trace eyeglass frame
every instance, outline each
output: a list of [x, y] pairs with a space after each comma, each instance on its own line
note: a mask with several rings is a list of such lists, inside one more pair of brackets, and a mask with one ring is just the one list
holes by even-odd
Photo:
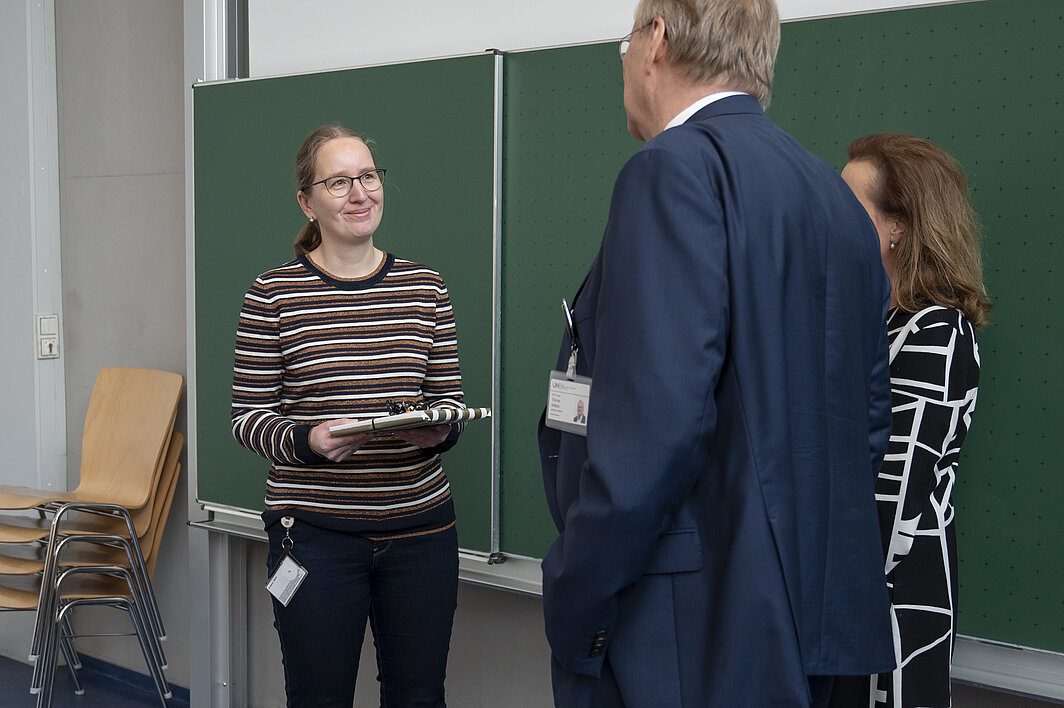
[[[322, 184], [330, 195], [337, 197], [344, 197], [348, 196], [354, 187], [354, 183], [357, 181], [366, 193], [377, 191], [383, 187], [385, 175], [387, 170], [384, 168], [376, 168], [357, 176], [339, 175], [334, 175], [312, 183], [300, 189], [304, 192], [317, 185]], [[337, 194], [330, 189], [326, 182], [339, 178], [344, 178], [350, 180], [350, 187], [342, 194]], [[379, 180], [379, 187], [368, 189], [362, 179], [371, 174], [376, 174]]]
[[652, 18], [652, 20], [640, 27], [633, 30], [627, 35], [617, 40], [618, 44], [618, 50], [621, 58], [623, 59], [629, 48], [633, 36], [637, 33], [653, 25], [654, 21]]

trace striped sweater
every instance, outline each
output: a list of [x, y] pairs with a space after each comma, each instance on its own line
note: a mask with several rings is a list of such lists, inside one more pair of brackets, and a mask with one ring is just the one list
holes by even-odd
[[440, 531], [455, 523], [450, 488], [438, 454], [454, 443], [457, 431], [440, 447], [425, 451], [386, 434], [369, 440], [345, 462], [333, 462], [311, 451], [308, 440], [311, 427], [327, 419], [372, 417], [387, 414], [386, 400], [423, 400], [432, 405], [463, 405], [454, 318], [446, 286], [437, 271], [387, 254], [379, 270], [362, 280], [341, 280], [324, 273], [304, 256], [260, 275], [245, 295], [236, 337], [231, 427], [236, 441], [270, 461], [263, 518], [267, 526], [287, 514], [312, 524], [380, 539]]

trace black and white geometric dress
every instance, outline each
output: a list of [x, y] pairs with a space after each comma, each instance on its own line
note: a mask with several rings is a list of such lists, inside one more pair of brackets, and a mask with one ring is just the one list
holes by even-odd
[[866, 690], [851, 704], [863, 708], [947, 708], [951, 705], [949, 674], [954, 642], [957, 595], [957, 562], [952, 493], [956, 478], [958, 459], [976, 404], [980, 360], [972, 327], [959, 311], [934, 305], [913, 313], [892, 309], [888, 317], [893, 428], [886, 456], [875, 487], [886, 561], [885, 568], [890, 597], [896, 659], [899, 669], [858, 681]]

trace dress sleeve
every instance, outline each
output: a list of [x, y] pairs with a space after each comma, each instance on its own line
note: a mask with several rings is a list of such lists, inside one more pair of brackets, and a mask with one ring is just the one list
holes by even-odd
[[883, 327], [879, 329], [877, 345], [872, 350], [876, 352], [869, 380], [869, 442], [870, 460], [869, 471], [873, 477], [877, 476], [882, 467], [882, 462], [887, 451], [892, 430], [892, 399], [890, 381], [889, 359], [886, 353], [888, 349], [888, 339], [886, 325], [890, 294], [889, 285], [882, 306], [883, 315], [882, 319]]
[[975, 407], [978, 379], [978, 356], [971, 327], [956, 311], [939, 309], [914, 320], [891, 361], [892, 433], [877, 485], [877, 499], [885, 547], [887, 574], [899, 565], [911, 549], [923, 515], [935, 508], [949, 519], [953, 513], [950, 498], [952, 474]]

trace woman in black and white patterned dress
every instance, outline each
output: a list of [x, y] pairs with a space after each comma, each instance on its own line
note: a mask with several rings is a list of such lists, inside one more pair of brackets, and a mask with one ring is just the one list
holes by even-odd
[[893, 131], [859, 139], [849, 147], [849, 161], [842, 174], [871, 217], [879, 233], [883, 263], [892, 283], [891, 308], [888, 315], [893, 421], [892, 435], [876, 487], [898, 667], [893, 673], [864, 677], [837, 677], [831, 708], [948, 708], [950, 704], [950, 667], [954, 643], [957, 600], [957, 564], [952, 495], [960, 452], [976, 405], [980, 361], [974, 332], [986, 324], [990, 304], [982, 281], [979, 230], [964, 172], [948, 154], [931, 142]]

